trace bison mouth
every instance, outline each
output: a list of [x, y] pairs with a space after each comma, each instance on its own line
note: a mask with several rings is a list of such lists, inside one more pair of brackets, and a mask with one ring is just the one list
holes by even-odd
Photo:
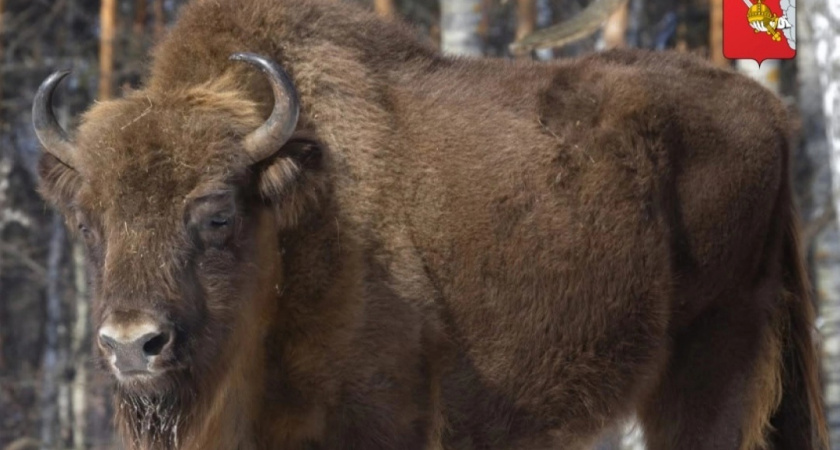
[[110, 368], [109, 372], [115, 377], [118, 394], [122, 397], [139, 397], [150, 399], [169, 396], [174, 392], [180, 391], [185, 386], [190, 386], [194, 381], [186, 368], [167, 367], [150, 371], [120, 372]]

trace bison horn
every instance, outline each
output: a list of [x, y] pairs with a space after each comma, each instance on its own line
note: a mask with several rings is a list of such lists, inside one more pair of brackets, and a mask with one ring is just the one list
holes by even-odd
[[45, 79], [39, 88], [34, 98], [32, 110], [32, 116], [33, 126], [37, 137], [44, 149], [69, 167], [72, 167], [73, 154], [75, 153], [75, 147], [64, 130], [57, 121], [52, 106], [53, 94], [56, 86], [70, 73], [69, 69], [55, 72]]
[[271, 156], [285, 144], [292, 135], [296, 127], [299, 114], [299, 102], [297, 92], [289, 77], [279, 64], [259, 55], [251, 53], [236, 53], [230, 56], [230, 60], [243, 61], [259, 68], [266, 74], [274, 95], [274, 107], [272, 113], [265, 123], [245, 137], [244, 144], [247, 151], [255, 162], [261, 161]]

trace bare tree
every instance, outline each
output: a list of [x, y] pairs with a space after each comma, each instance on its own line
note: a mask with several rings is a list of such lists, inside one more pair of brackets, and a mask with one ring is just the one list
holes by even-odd
[[145, 28], [147, 17], [147, 0], [136, 0], [135, 3], [134, 19], [132, 29], [132, 31], [137, 39], [145, 33]]
[[710, 21], [709, 56], [711, 61], [716, 65], [722, 67], [729, 66], [729, 61], [723, 56], [723, 0], [711, 0], [710, 5]]
[[[5, 5], [5, 0], [0, 0], [0, 61], [3, 61], [4, 57], [4, 35], [5, 31], [4, 24], [6, 20]], [[2, 77], [0, 77], [0, 117], [2, 117], [3, 103], [2, 101], [3, 97], [3, 92]], [[2, 350], [2, 336], [0, 336], [0, 350]], [[2, 358], [2, 351], [0, 351], [0, 361]]]
[[165, 26], [166, 20], [164, 7], [163, 0], [153, 0], [154, 27], [155, 40], [158, 40], [162, 37], [165, 30]]
[[66, 359], [61, 347], [59, 332], [63, 329], [63, 314], [61, 302], [61, 264], [65, 242], [65, 230], [61, 216], [54, 212], [51, 226], [52, 234], [49, 244], [47, 267], [47, 291], [45, 308], [46, 318], [42, 367], [41, 396], [41, 430], [40, 437], [42, 448], [46, 450], [58, 447], [60, 439], [57, 435], [58, 415], [58, 400], [61, 377]]
[[75, 317], [75, 324], [71, 336], [71, 355], [74, 362], [74, 376], [71, 389], [73, 412], [73, 449], [78, 450], [84, 450], [88, 448], [86, 444], [87, 410], [87, 383], [88, 379], [86, 362], [88, 358], [86, 349], [87, 337], [89, 333], [89, 299], [87, 293], [86, 275], [84, 268], [84, 255], [82, 245], [76, 241], [72, 248], [72, 257], [74, 272], [74, 282], [76, 294], [75, 301], [76, 308]]
[[517, 25], [515, 39], [518, 41], [529, 35], [535, 30], [536, 18], [536, 0], [518, 0], [517, 5]]
[[[814, 43], [816, 60], [822, 92], [822, 107], [825, 119], [826, 146], [832, 182], [832, 195], [834, 210], [840, 212], [840, 47], [835, 43], [840, 42], [840, 20], [837, 9], [832, 9], [832, 2], [814, 2], [806, 6], [810, 9], [803, 16], [808, 17]], [[818, 286], [823, 297], [821, 303], [821, 317], [824, 340], [823, 347], [823, 363], [826, 376], [826, 403], [829, 423], [834, 425], [831, 431], [831, 441], [840, 442], [840, 428], [836, 424], [840, 424], [840, 280], [835, 269], [840, 265], [840, 243], [835, 229], [826, 236], [830, 240], [818, 242], [818, 248], [825, 253], [817, 256], [824, 259], [818, 263], [818, 270], [834, 269], [833, 273], [817, 273]]]
[[[5, 0], [0, 0], [0, 61], [3, 61], [4, 53], [4, 23], [6, 19], [5, 6]], [[3, 371], [5, 364], [3, 347], [4, 349], [4, 342], [3, 335], [0, 333], [0, 371]], [[3, 91], [2, 76], [0, 76], [0, 118], [3, 118]], [[3, 251], [0, 251], [0, 273], [2, 273], [3, 261]], [[0, 292], [2, 292], [2, 284], [0, 284]], [[0, 133], [4, 130], [0, 129]]]
[[112, 97], [113, 87], [114, 46], [116, 14], [117, 10], [116, 0], [101, 0], [100, 21], [101, 32], [99, 58], [100, 68], [99, 91], [99, 99], [104, 100]]
[[781, 86], [780, 83], [781, 61], [777, 59], [768, 59], [763, 61], [760, 65], [754, 60], [740, 59], [736, 61], [735, 66], [739, 72], [757, 81], [771, 91], [779, 95]]
[[381, 16], [386, 17], [394, 17], [396, 10], [394, 0], [374, 0], [374, 8], [377, 13]]
[[602, 41], [601, 48], [608, 49], [624, 47], [626, 45], [625, 36], [627, 31], [628, 21], [628, 5], [625, 3], [612, 12], [605, 23], [603, 29]]
[[[544, 28], [550, 26], [553, 20], [553, 14], [551, 2], [550, 0], [536, 0], [536, 28]], [[548, 48], [536, 50], [535, 55], [538, 60], [549, 60], [554, 58], [554, 49]]]
[[473, 56], [481, 56], [484, 52], [484, 44], [481, 37], [483, 33], [482, 26], [484, 19], [484, 4], [482, 0], [441, 0], [441, 47], [444, 53]]

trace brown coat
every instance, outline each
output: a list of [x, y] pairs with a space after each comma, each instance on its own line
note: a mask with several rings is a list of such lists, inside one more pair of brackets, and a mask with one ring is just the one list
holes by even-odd
[[[590, 444], [602, 429], [636, 411], [642, 420], [650, 449], [817, 448], [823, 425], [810, 332], [813, 318], [798, 250], [788, 174], [788, 119], [778, 99], [748, 79], [682, 54], [617, 51], [549, 64], [452, 58], [440, 55], [405, 28], [350, 5], [317, 0], [203, 0], [188, 5], [167, 38], [157, 47], [146, 85], [125, 98], [96, 104], [84, 116], [71, 169], [49, 155], [42, 158], [43, 194], [66, 213], [73, 229], [81, 225], [89, 249], [97, 325], [117, 311], [152, 311], [175, 323], [175, 349], [168, 357], [173, 369], [159, 380], [120, 383], [117, 394], [119, 425], [128, 447], [203, 449], [578, 449]], [[295, 136], [273, 157], [254, 165], [244, 157], [239, 138], [263, 122], [274, 102], [260, 73], [227, 58], [240, 50], [266, 55], [288, 70], [301, 97], [301, 118]], [[200, 224], [206, 208], [233, 211], [234, 231], [215, 231]]]

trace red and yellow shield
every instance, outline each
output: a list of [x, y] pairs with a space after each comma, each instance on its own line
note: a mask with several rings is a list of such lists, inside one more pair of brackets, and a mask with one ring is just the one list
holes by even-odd
[[795, 40], [795, 0], [723, 0], [723, 54], [728, 59], [753, 59], [760, 63], [766, 59], [792, 59], [796, 53]]

